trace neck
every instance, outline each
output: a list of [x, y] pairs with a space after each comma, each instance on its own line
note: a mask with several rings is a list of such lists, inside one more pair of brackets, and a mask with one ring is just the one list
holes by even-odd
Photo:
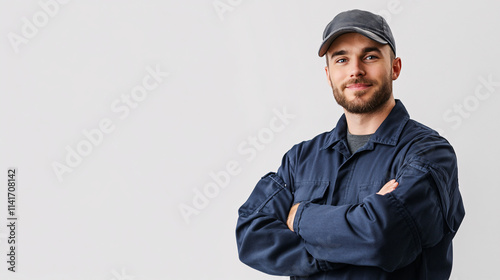
[[386, 118], [389, 114], [395, 105], [395, 101], [394, 98], [390, 98], [383, 106], [376, 111], [368, 113], [360, 114], [356, 114], [348, 112], [344, 109], [345, 114], [349, 132], [355, 135], [366, 135], [375, 133], [378, 128]]

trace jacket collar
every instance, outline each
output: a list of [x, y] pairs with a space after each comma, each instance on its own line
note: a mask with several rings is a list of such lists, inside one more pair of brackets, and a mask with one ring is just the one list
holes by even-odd
[[[410, 117], [406, 109], [400, 100], [396, 98], [396, 104], [389, 114], [369, 140], [368, 143], [377, 143], [395, 146], [398, 141], [403, 129]], [[329, 134], [324, 144], [321, 149], [325, 149], [333, 147], [341, 141], [346, 145], [347, 125], [345, 114], [343, 114], [339, 120], [336, 126]]]

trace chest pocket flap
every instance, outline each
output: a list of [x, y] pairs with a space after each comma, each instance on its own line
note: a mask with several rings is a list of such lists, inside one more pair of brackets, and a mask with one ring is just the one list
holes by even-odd
[[307, 181], [305, 182], [297, 182], [295, 185], [294, 199], [294, 203], [305, 202], [318, 202], [323, 201], [330, 182], [328, 181]]

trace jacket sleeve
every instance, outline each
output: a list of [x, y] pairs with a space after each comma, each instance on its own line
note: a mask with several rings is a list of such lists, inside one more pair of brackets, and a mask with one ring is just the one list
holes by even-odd
[[454, 235], [462, 220], [465, 213], [458, 187], [456, 158], [450, 145], [442, 145], [432, 149], [431, 154], [415, 154], [407, 159], [397, 174], [398, 188], [392, 192], [383, 196], [375, 194], [366, 197], [360, 204], [336, 206], [307, 203], [299, 205], [294, 222], [294, 231], [305, 240], [307, 250], [316, 258], [336, 263], [343, 263], [362, 266], [375, 266], [390, 272], [403, 267], [414, 261], [424, 248], [432, 247], [439, 243], [446, 234]]
[[307, 252], [303, 240], [287, 227], [286, 222], [293, 198], [292, 194], [281, 177], [274, 173], [268, 173], [257, 184], [249, 198], [239, 209], [239, 216], [236, 229], [236, 235], [239, 257], [242, 262], [253, 268], [272, 275], [293, 276], [304, 276], [331, 269], [333, 265], [323, 261], [316, 260]]

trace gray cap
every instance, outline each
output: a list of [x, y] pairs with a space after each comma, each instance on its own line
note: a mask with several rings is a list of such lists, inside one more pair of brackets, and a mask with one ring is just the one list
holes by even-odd
[[318, 53], [320, 57], [324, 56], [334, 40], [342, 34], [355, 32], [365, 36], [373, 40], [382, 44], [389, 44], [395, 55], [396, 53], [396, 46], [390, 27], [384, 18], [380, 16], [367, 11], [357, 10], [350, 10], [338, 14], [326, 27], [323, 34], [323, 40]]

